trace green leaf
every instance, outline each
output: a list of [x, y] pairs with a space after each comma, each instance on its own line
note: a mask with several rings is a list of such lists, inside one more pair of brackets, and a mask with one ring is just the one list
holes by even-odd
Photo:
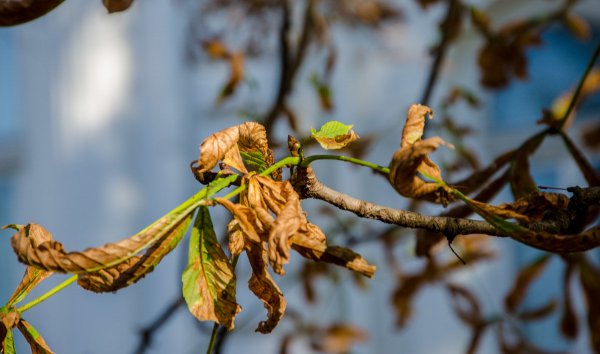
[[255, 171], [259, 173], [264, 171], [269, 165], [266, 160], [265, 156], [259, 151], [240, 151], [240, 154], [244, 163], [250, 170]]
[[49, 347], [41, 336], [34, 327], [24, 320], [21, 319], [18, 324], [17, 327], [23, 335], [29, 344], [31, 348], [32, 354], [55, 354]]
[[322, 126], [318, 132], [313, 128], [311, 128], [311, 135], [323, 148], [328, 150], [337, 149], [341, 149], [357, 139], [358, 139], [358, 135], [352, 130], [353, 125], [346, 125], [338, 121], [329, 121]]
[[[12, 329], [6, 329], [5, 335], [2, 339], [2, 345], [1, 349], [3, 354], [16, 354], [16, 351], [14, 345], [14, 339], [12, 331]], [[0, 324], [1, 327], [3, 325], [1, 324]]]
[[240, 306], [236, 302], [236, 278], [231, 264], [217, 240], [207, 206], [201, 206], [198, 211], [190, 237], [189, 256], [188, 264], [182, 275], [183, 294], [190, 312], [201, 321], [214, 321], [229, 329], [233, 329], [235, 317], [240, 310]]

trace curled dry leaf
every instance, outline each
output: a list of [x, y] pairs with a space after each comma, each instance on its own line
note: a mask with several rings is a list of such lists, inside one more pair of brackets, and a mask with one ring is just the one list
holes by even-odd
[[191, 221], [192, 215], [190, 214], [171, 229], [163, 236], [150, 246], [142, 256], [136, 256], [114, 266], [94, 272], [81, 274], [78, 278], [78, 284], [85, 289], [96, 292], [113, 292], [135, 283], [150, 273], [159, 262], [177, 246], [185, 234]]
[[252, 268], [252, 274], [249, 281], [249, 289], [263, 302], [264, 306], [267, 310], [267, 320], [259, 323], [256, 331], [262, 333], [270, 333], [280, 321], [285, 311], [286, 305], [285, 299], [281, 291], [272, 278], [268, 271], [267, 267], [268, 263], [267, 258], [267, 253], [264, 244], [260, 243], [258, 247], [252, 247], [246, 252]]
[[201, 173], [209, 171], [216, 165], [219, 160], [223, 160], [227, 164], [236, 169], [244, 173], [248, 172], [246, 168], [243, 164], [240, 152], [259, 152], [265, 157], [270, 155], [267, 143], [266, 131], [263, 125], [253, 122], [247, 122], [236, 126], [230, 127], [213, 134], [202, 142], [200, 146], [200, 156], [198, 160], [198, 172]]
[[337, 121], [330, 121], [326, 123], [317, 131], [313, 128], [311, 128], [311, 136], [320, 144], [323, 149], [330, 150], [342, 149], [360, 137], [352, 130], [353, 125], [346, 125]]
[[436, 137], [421, 140], [425, 124], [425, 116], [429, 115], [431, 120], [434, 112], [427, 106], [416, 104], [409, 108], [406, 121], [402, 135], [401, 147], [393, 155], [390, 165], [389, 181], [398, 193], [406, 197], [422, 199], [445, 204], [452, 196], [446, 188], [438, 183], [425, 181], [420, 174], [436, 180], [442, 181], [440, 168], [427, 156], [441, 145], [452, 147], [440, 138]]
[[483, 320], [479, 303], [477, 299], [473, 293], [467, 289], [461, 286], [453, 284], [447, 285], [447, 289], [450, 293], [452, 297], [452, 304], [455, 312], [462, 321], [472, 327], [478, 327], [483, 321]]
[[[12, 306], [23, 300], [31, 290], [43, 280], [51, 275], [52, 272], [43, 270], [32, 266], [28, 266], [21, 281], [9, 299], [6, 305], [8, 307]], [[29, 228], [29, 236], [34, 246], [36, 247], [43, 243], [51, 240], [52, 238], [50, 233], [44, 228], [38, 225]], [[18, 231], [24, 228], [24, 225], [7, 225], [2, 228], [12, 228]]]
[[183, 295], [190, 311], [195, 317], [202, 321], [214, 321], [230, 330], [234, 328], [234, 319], [241, 308], [236, 302], [236, 278], [231, 262], [227, 258], [216, 238], [209, 212], [207, 207], [200, 207], [193, 227], [190, 239], [188, 264], [182, 275], [183, 289]]
[[67, 273], [88, 273], [111, 267], [132, 257], [167, 233], [178, 220], [170, 216], [165, 216], [155, 222], [145, 230], [131, 237], [115, 243], [109, 243], [97, 248], [89, 248], [80, 252], [68, 252], [64, 251], [62, 244], [54, 240], [49, 240], [39, 244], [30, 236], [32, 231], [42, 227], [36, 224], [28, 224], [16, 233], [11, 240], [12, 247], [21, 262], [46, 270]]

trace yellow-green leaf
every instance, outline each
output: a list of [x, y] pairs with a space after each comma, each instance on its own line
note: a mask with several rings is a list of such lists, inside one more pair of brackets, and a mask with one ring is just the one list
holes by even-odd
[[[5, 333], [0, 333], [0, 337], [2, 346], [0, 348], [1, 349], [3, 354], [16, 354], [16, 351], [14, 345], [14, 339], [13, 334], [11, 329], [0, 328], [0, 332], [1, 331]], [[0, 326], [2, 326], [3, 327], [1, 323], [0, 322]], [[1, 336], [4, 335], [4, 337]]]
[[357, 134], [352, 129], [353, 125], [346, 125], [338, 121], [330, 121], [326, 123], [317, 131], [313, 128], [311, 128], [311, 135], [324, 149], [329, 150], [341, 149], [359, 138]]
[[190, 311], [195, 317], [202, 321], [214, 321], [231, 330], [234, 326], [234, 319], [241, 307], [236, 303], [236, 278], [231, 264], [217, 240], [213, 227], [209, 212], [207, 207], [201, 206], [195, 220], [190, 239], [189, 256], [188, 264], [182, 275], [183, 289], [183, 295]]

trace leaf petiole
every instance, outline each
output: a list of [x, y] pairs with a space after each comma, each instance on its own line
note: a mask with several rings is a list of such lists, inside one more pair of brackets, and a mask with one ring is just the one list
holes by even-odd
[[18, 313], [22, 313], [37, 305], [59, 292], [68, 286], [72, 283], [78, 279], [78, 275], [73, 275], [67, 279], [50, 290], [37, 298], [26, 304], [22, 306], [17, 308]]

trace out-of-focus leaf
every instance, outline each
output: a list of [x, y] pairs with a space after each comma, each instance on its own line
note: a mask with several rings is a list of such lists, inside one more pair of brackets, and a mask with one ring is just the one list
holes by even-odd
[[217, 104], [220, 104], [226, 99], [233, 95], [241, 82], [244, 78], [244, 67], [245, 57], [243, 52], [236, 52], [229, 55], [230, 72], [228, 80], [222, 89], [217, 99]]
[[355, 342], [365, 342], [368, 338], [368, 334], [363, 330], [353, 325], [345, 323], [339, 323], [330, 326], [324, 329], [320, 329], [314, 333], [312, 342], [313, 348], [323, 353], [340, 354], [348, 353]]
[[511, 189], [515, 199], [518, 199], [526, 196], [530, 193], [537, 191], [537, 185], [530, 174], [529, 163], [528, 159], [537, 149], [544, 139], [546, 133], [542, 132], [537, 134], [524, 143], [517, 152], [515, 157], [512, 162], [510, 169], [510, 181]]
[[581, 233], [573, 235], [559, 235], [546, 232], [529, 230], [523, 231], [518, 230], [511, 234], [511, 238], [530, 246], [546, 251], [560, 253], [581, 252], [589, 250], [600, 246], [600, 225], [587, 230]]
[[563, 18], [563, 22], [568, 30], [577, 38], [581, 40], [585, 40], [589, 39], [591, 31], [589, 23], [583, 18], [572, 13], [567, 13]]
[[490, 35], [492, 31], [489, 17], [483, 12], [475, 7], [471, 7], [470, 16], [471, 14], [471, 20], [475, 27], [481, 32], [486, 35]]
[[63, 2], [65, 0], [49, 0], [41, 1], [4, 1], [0, 2], [0, 27], [11, 26], [22, 24], [40, 17], [51, 11]]
[[[253, 122], [247, 122], [236, 126], [230, 127], [213, 134], [202, 142], [200, 146], [200, 156], [198, 160], [198, 172], [202, 173], [210, 170], [216, 165], [218, 161], [223, 159], [229, 154], [231, 160], [227, 163], [232, 163], [231, 161], [243, 161], [239, 156], [239, 151], [250, 153], [258, 150], [264, 156], [268, 156], [268, 147], [265, 127], [260, 124]], [[233, 162], [233, 167], [243, 172], [247, 172], [245, 168], [237, 165]]]
[[597, 120], [595, 124], [593, 122], [591, 126], [588, 126], [582, 130], [582, 139], [585, 146], [591, 149], [598, 150], [600, 147], [600, 139], [596, 138], [600, 135], [600, 121]]
[[591, 347], [595, 353], [600, 353], [600, 303], [598, 300], [600, 297], [600, 269], [589, 261], [584, 255], [580, 260], [579, 264], [580, 280], [587, 306], [587, 320], [589, 331], [589, 338]]
[[[588, 160], [568, 136], [564, 133], [562, 133], [561, 136], [569, 152], [577, 164], [584, 177], [588, 183], [590, 187], [596, 186], [600, 186], [600, 174], [592, 165]], [[599, 141], [600, 138], [597, 137]]]
[[183, 289], [183, 294], [190, 312], [201, 321], [214, 321], [230, 330], [234, 328], [234, 319], [241, 307], [236, 303], [236, 278], [231, 263], [227, 258], [216, 238], [209, 212], [207, 207], [201, 206], [195, 220], [190, 239], [188, 264], [182, 275]]
[[268, 271], [267, 266], [268, 263], [266, 250], [263, 245], [259, 243], [258, 247], [252, 247], [246, 252], [252, 268], [252, 274], [249, 281], [249, 289], [263, 302], [264, 306], [267, 310], [267, 320], [259, 323], [256, 331], [262, 333], [270, 333], [280, 321], [285, 311], [286, 306], [286, 302], [282, 293], [278, 286], [276, 285]]
[[17, 327], [29, 344], [31, 348], [32, 354], [55, 354], [49, 347], [39, 333], [29, 323], [22, 319], [18, 323]]
[[544, 269], [550, 259], [550, 254], [544, 254], [520, 270], [513, 286], [505, 298], [505, 306], [508, 311], [509, 312], [514, 314], [522, 302], [531, 283], [540, 276]]
[[225, 44], [221, 40], [217, 39], [209, 39], [211, 40], [206, 40], [202, 42], [202, 46], [205, 52], [213, 59], [226, 59], [230, 56], [230, 52]]
[[338, 121], [329, 121], [322, 126], [318, 131], [311, 127], [311, 135], [324, 149], [329, 150], [341, 149], [359, 138], [357, 134], [352, 129], [353, 125], [346, 125]]
[[464, 287], [453, 284], [448, 284], [447, 289], [451, 295], [453, 300], [452, 304], [455, 312], [460, 319], [471, 327], [476, 327], [480, 325], [483, 320], [479, 303], [477, 299], [473, 293]]
[[319, 78], [318, 74], [314, 74], [311, 78], [311, 82], [318, 96], [321, 108], [325, 111], [330, 112], [334, 107], [332, 96], [332, 92], [329, 84], [325, 81]]
[[78, 278], [78, 284], [85, 289], [96, 292], [113, 292], [133, 284], [151, 272], [159, 262], [177, 246], [185, 234], [191, 221], [192, 214], [190, 214], [174, 226], [158, 240], [147, 249], [143, 256], [139, 256], [133, 257], [124, 262], [112, 267], [100, 270], [96, 272], [81, 274]]
[[[569, 117], [565, 117], [574, 95], [575, 89], [571, 89], [561, 95], [553, 102], [550, 110], [545, 112], [544, 117], [537, 123], [544, 123], [556, 128], [561, 128], [560, 130], [564, 132], [573, 122], [575, 115], [575, 109], [572, 110]], [[600, 90], [600, 69], [592, 69], [587, 76], [579, 95], [578, 101], [575, 103], [576, 107], [587, 97], [596, 93]], [[561, 121], [565, 118], [565, 122]]]
[[556, 300], [552, 299], [551, 300], [534, 308], [528, 309], [523, 310], [518, 312], [516, 315], [521, 321], [532, 321], [539, 320], [550, 315], [558, 308], [558, 304]]
[[428, 154], [434, 151], [441, 145], [452, 146], [438, 137], [421, 140], [425, 123], [425, 116], [432, 118], [433, 112], [428, 106], [416, 104], [409, 108], [405, 125], [403, 131], [400, 149], [394, 152], [390, 165], [389, 181], [398, 193], [406, 197], [428, 200], [444, 204], [451, 196], [444, 186], [434, 182], [425, 181], [419, 174], [442, 181], [440, 168], [429, 158]]
[[302, 281], [305, 297], [308, 303], [315, 303], [317, 299], [314, 283], [315, 279], [319, 276], [325, 276], [328, 272], [328, 266], [324, 263], [319, 263], [308, 261], [303, 264], [300, 274]]
[[133, 2], [133, 0], [103, 0], [103, 3], [105, 7], [108, 11], [110, 13], [118, 12], [126, 10], [130, 7]]
[[516, 154], [516, 150], [511, 150], [502, 154], [498, 157], [486, 168], [475, 172], [466, 178], [451, 184], [451, 185], [465, 194], [469, 194], [482, 186], [503, 167], [514, 158]]
[[563, 279], [563, 283], [562, 288], [564, 292], [562, 311], [560, 322], [560, 329], [562, 334], [568, 339], [572, 340], [577, 337], [579, 330], [579, 326], [577, 316], [574, 309], [573, 304], [570, 281], [575, 271], [575, 263], [572, 261], [567, 261], [566, 264]]

